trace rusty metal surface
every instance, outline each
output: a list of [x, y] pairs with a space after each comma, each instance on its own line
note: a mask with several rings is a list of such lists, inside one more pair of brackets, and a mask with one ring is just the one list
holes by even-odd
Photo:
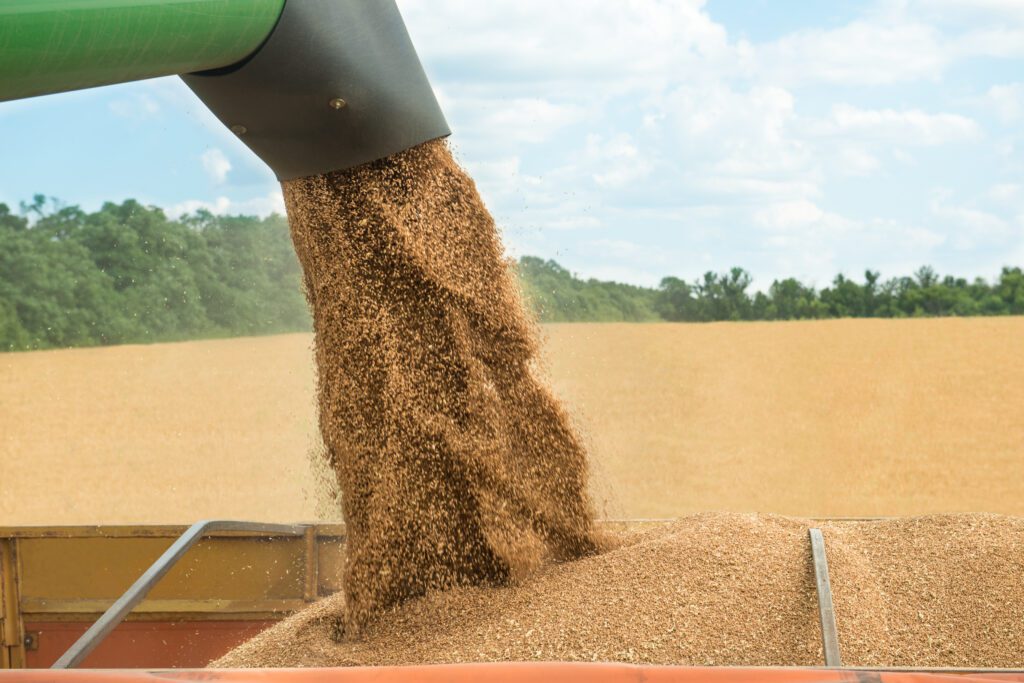
[[[264, 619], [232, 620], [182, 620], [178, 618], [159, 621], [126, 621], [119, 625], [81, 664], [79, 668], [197, 668], [202, 667], [277, 622], [279, 617]], [[49, 668], [84, 632], [89, 624], [81, 622], [55, 621], [26, 621], [26, 631], [38, 634], [37, 649], [26, 652], [26, 668]]]

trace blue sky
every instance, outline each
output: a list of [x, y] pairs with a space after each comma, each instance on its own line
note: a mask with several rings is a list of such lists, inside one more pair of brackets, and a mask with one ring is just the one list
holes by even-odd
[[[739, 264], [751, 270], [759, 287], [790, 274], [822, 286], [840, 271], [858, 278], [868, 266], [887, 275], [907, 274], [924, 263], [958, 275], [994, 277], [1005, 264], [1024, 265], [1024, 0], [895, 0], [818, 2], [766, 0], [564, 0], [558, 4], [527, 0], [398, 0], [415, 43], [453, 128], [452, 144], [502, 226], [510, 253], [553, 257], [580, 274], [650, 285], [669, 274], [690, 278]], [[280, 191], [270, 172], [219, 124], [175, 77], [0, 104], [0, 200], [13, 206], [39, 192], [92, 209], [104, 200], [139, 199], [176, 215], [202, 206], [221, 213], [282, 211]]]

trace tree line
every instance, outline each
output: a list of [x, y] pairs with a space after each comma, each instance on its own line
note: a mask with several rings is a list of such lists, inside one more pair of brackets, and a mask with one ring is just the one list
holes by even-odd
[[752, 290], [752, 275], [738, 266], [722, 273], [708, 272], [692, 282], [675, 277], [665, 277], [655, 289], [578, 278], [555, 262], [527, 256], [519, 261], [525, 289], [544, 321], [600, 320], [605, 321], [647, 321], [654, 320], [700, 322], [725, 321], [764, 321], [839, 318], [886, 318], [1015, 315], [1024, 314], [1024, 273], [1020, 267], [1005, 267], [992, 284], [982, 278], [970, 279], [939, 275], [931, 266], [922, 266], [913, 275], [882, 280], [880, 272], [867, 270], [861, 284], [839, 273], [828, 286], [819, 290], [792, 277], [773, 281], [765, 292]]
[[[38, 196], [15, 212], [0, 202], [0, 350], [25, 350], [265, 334], [310, 330], [310, 318], [301, 289], [301, 273], [283, 217], [219, 216], [202, 210], [173, 221], [160, 209], [135, 202], [107, 203], [94, 213]], [[1005, 267], [995, 282], [940, 276], [927, 265], [911, 276], [882, 280], [878, 272], [867, 270], [863, 284], [838, 274], [830, 286], [817, 290], [792, 278], [774, 281], [766, 292], [752, 291], [752, 275], [739, 267], [723, 273], [710, 272], [694, 282], [668, 276], [655, 288], [580, 278], [554, 261], [527, 256], [517, 262], [523, 294], [542, 321], [679, 321], [776, 320], [864, 317], [959, 316], [1024, 314], [1024, 274], [1019, 267]]]
[[0, 349], [14, 350], [147, 342], [274, 333], [310, 329], [310, 320], [300, 286], [301, 272], [291, 245], [287, 225], [282, 217], [215, 216], [205, 211], [170, 221], [162, 210], [129, 200], [120, 204], [108, 203], [92, 214], [38, 196], [17, 215], [0, 203]]

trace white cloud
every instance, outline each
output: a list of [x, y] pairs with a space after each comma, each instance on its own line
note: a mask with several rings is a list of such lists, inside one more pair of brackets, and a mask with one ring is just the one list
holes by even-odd
[[947, 236], [928, 229], [917, 227], [905, 227], [895, 224], [891, 224], [898, 236], [902, 238], [903, 247], [912, 248], [933, 249], [941, 246], [947, 242]]
[[986, 93], [986, 102], [993, 110], [999, 119], [1006, 123], [1016, 122], [1024, 118], [1024, 83], [1014, 83], [1010, 84], [992, 86]]
[[218, 184], [222, 184], [226, 181], [228, 173], [232, 168], [232, 164], [221, 149], [214, 147], [203, 152], [200, 158], [204, 170], [214, 183]]
[[591, 174], [593, 181], [602, 188], [622, 188], [646, 177], [652, 169], [652, 164], [638, 148], [628, 134], [620, 134], [610, 139], [595, 135], [588, 136], [584, 153], [585, 162], [588, 168], [595, 169]]
[[944, 52], [940, 33], [927, 24], [915, 23], [891, 25], [858, 20], [835, 29], [810, 29], [798, 31], [755, 49], [755, 73], [775, 81], [789, 84], [832, 83], [847, 85], [880, 85], [938, 78], [951, 58]]
[[766, 197], [781, 199], [786, 198], [801, 198], [817, 196], [821, 194], [820, 188], [812, 181], [793, 181], [752, 178], [705, 177], [694, 177], [690, 181], [696, 189], [713, 194], [745, 197], [748, 201], [757, 203]]
[[1005, 220], [991, 213], [973, 208], [935, 204], [932, 210], [935, 215], [948, 220], [981, 235], [1004, 235], [1008, 233], [1008, 226]]
[[755, 145], [760, 148], [772, 145], [778, 151], [787, 144], [786, 130], [794, 119], [794, 96], [786, 90], [775, 86], [754, 86], [747, 90], [736, 90], [723, 83], [702, 86], [682, 86], [671, 92], [660, 105], [663, 119], [685, 138], [706, 141], [709, 145], [716, 143], [711, 139], [724, 137], [727, 144], [735, 151]]
[[[935, 226], [922, 177], [934, 175], [936, 154], [967, 155], [999, 144], [981, 126], [947, 97], [935, 97], [949, 68], [983, 49], [974, 42], [984, 32], [1013, 29], [995, 4], [952, 28], [933, 19], [958, 1], [877, 0], [865, 5], [860, 17], [837, 27], [808, 27], [773, 40], [754, 44], [729, 33], [717, 21], [716, 8], [700, 0], [570, 0], [554, 14], [546, 3], [504, 0], [483, 4], [466, 0], [398, 0], [417, 46], [438, 88], [481, 190], [498, 216], [519, 238], [537, 240], [549, 230], [548, 244], [571, 250], [571, 230], [600, 229], [602, 237], [621, 242], [624, 226], [662, 225], [661, 241], [672, 244], [672, 230], [707, 248], [730, 241], [741, 251], [767, 238], [817, 274], [872, 248], [885, 258], [864, 256], [872, 267], [895, 263], [888, 250], [906, 250], [905, 262], [951, 243], [945, 228]], [[885, 218], [890, 199], [853, 199], [878, 184], [895, 181], [906, 203], [921, 206], [919, 217], [900, 206], [901, 221]], [[867, 217], [853, 219], [832, 208], [860, 202]], [[666, 218], [698, 206], [709, 210], [705, 217]], [[971, 141], [948, 152], [938, 147]], [[716, 261], [757, 260], [758, 255]], [[890, 85], [913, 85], [896, 92]]]
[[890, 16], [897, 14], [904, 17], [910, 16], [942, 26], [971, 30], [988, 27], [1001, 26], [1024, 25], [1024, 4], [1018, 0], [887, 0], [890, 4]]
[[636, 243], [628, 240], [616, 239], [600, 239], [598, 240], [592, 240], [588, 242], [589, 245], [605, 251], [611, 252], [617, 255], [634, 255], [643, 251], [643, 247]]
[[[696, 0], [570, 0], [554, 14], [546, 3], [511, 0], [482, 4], [468, 0], [399, 0], [416, 45], [437, 85], [482, 191], [514, 234], [550, 250], [582, 249], [609, 273], [622, 261], [638, 272], [644, 270], [626, 241], [647, 247], [689, 244], [677, 254], [714, 254], [714, 264], [767, 262], [769, 258], [830, 280], [836, 266], [864, 262], [853, 269], [900, 267], [951, 252], [965, 222], [984, 222], [996, 197], [978, 197], [976, 203], [940, 217], [929, 205], [928, 187], [947, 178], [945, 168], [970, 165], [999, 147], [1007, 153], [1001, 173], [1010, 178], [1016, 139], [984, 129], [991, 117], [967, 115], [978, 96], [952, 91], [946, 80], [955, 65], [960, 79], [973, 56], [1012, 54], [1016, 35], [1015, 5], [995, 0], [879, 0], [864, 4], [857, 19], [835, 27], [807, 27], [765, 42], [747, 42], [718, 24], [715, 5]], [[601, 229], [604, 252], [569, 231]], [[857, 217], [836, 208], [857, 206]], [[708, 211], [701, 217], [686, 212], [697, 207]]]
[[584, 276], [616, 281], [638, 283], [654, 287], [666, 273], [675, 265], [674, 260], [675, 255], [662, 248], [654, 247], [625, 239], [603, 239], [589, 240], [583, 245], [587, 251], [591, 253], [602, 261], [602, 265], [588, 268]]
[[273, 189], [264, 195], [251, 198], [246, 200], [236, 201], [232, 203], [232, 212], [249, 215], [266, 216], [274, 213], [282, 215], [286, 214], [284, 200], [282, 192], [278, 189]]
[[795, 98], [788, 90], [773, 86], [755, 86], [742, 91], [721, 83], [708, 85], [686, 85], [671, 91], [658, 105], [658, 114], [649, 120], [647, 127], [659, 126], [663, 128], [666, 145], [650, 150], [653, 154], [680, 158], [686, 182], [694, 189], [717, 194], [746, 195], [753, 200], [759, 195], [786, 196], [804, 198], [817, 195], [820, 176], [819, 165], [801, 134], [801, 124], [795, 112]]
[[426, 56], [429, 71], [459, 67], [461, 84], [471, 83], [490, 91], [515, 89], [514, 84], [530, 83], [529, 93], [551, 95], [569, 88], [578, 93], [594, 87], [599, 95], [670, 81], [686, 65], [722, 60], [731, 61], [735, 59], [724, 28], [709, 17], [701, 0], [678, 0], [671, 2], [651, 2], [647, 0], [564, 0], [555, 7], [548, 3], [513, 0], [400, 0], [401, 10], [420, 54]]
[[887, 109], [863, 109], [847, 104], [838, 104], [833, 106], [830, 118], [817, 126], [817, 133], [823, 135], [842, 136], [846, 139], [857, 137], [874, 141], [908, 145], [912, 144], [930, 146], [977, 138], [981, 133], [981, 129], [973, 120], [959, 114], [947, 113], [930, 114], [918, 109], [901, 110]]
[[265, 216], [275, 213], [285, 215], [285, 207], [282, 193], [278, 190], [272, 190], [266, 194], [239, 201], [233, 200], [225, 196], [220, 196], [212, 201], [193, 199], [183, 201], [168, 207], [165, 212], [172, 219], [204, 209], [216, 215], [237, 214]]
[[848, 230], [854, 225], [851, 221], [837, 214], [826, 212], [810, 201], [804, 200], [797, 200], [772, 204], [755, 212], [754, 217], [756, 223], [763, 227], [780, 231], [787, 231], [811, 229], [828, 231], [834, 233]]
[[[731, 38], [703, 0], [652, 1], [648, 0], [563, 0], [554, 12], [548, 3], [513, 0], [400, 0], [400, 6], [418, 49], [428, 62], [428, 69], [441, 75], [458, 70], [460, 89], [472, 83], [478, 94], [512, 90], [532, 96], [587, 92], [600, 96], [668, 86], [683, 72], [689, 81], [709, 81], [739, 76], [777, 85], [794, 86], [804, 84], [878, 85], [937, 80], [956, 59], [981, 54], [1010, 53], [1023, 49], [1015, 30], [1006, 26], [1020, 15], [1019, 3], [980, 0], [985, 6], [963, 0], [936, 2], [901, 0], [865, 8], [864, 16], [837, 28], [805, 28], [762, 44]], [[935, 26], [936, 19], [973, 7], [969, 13], [974, 29], [951, 37]], [[444, 87], [445, 100], [459, 96]]]
[[1024, 196], [1024, 186], [1014, 183], [1000, 183], [991, 187], [988, 193], [990, 198], [998, 202], [1010, 202], [1020, 197]]
[[1024, 56], [1024, 29], [1009, 29], [1000, 27], [991, 29], [971, 31], [951, 41], [949, 50], [961, 58], [980, 57], [1003, 58], [1018, 58]]
[[837, 155], [838, 166], [842, 172], [852, 175], [867, 175], [881, 167], [878, 159], [861, 146], [842, 146]]
[[1001, 217], [991, 212], [969, 206], [951, 205], [938, 198], [931, 203], [931, 214], [952, 228], [953, 246], [960, 250], [970, 250], [985, 246], [1007, 246], [1007, 240], [1012, 239], [1014, 231], [1009, 222]]
[[538, 194], [542, 197], [547, 190], [539, 178], [521, 172], [521, 160], [519, 156], [510, 156], [484, 160], [467, 161], [464, 166], [473, 179], [485, 203], [501, 223], [503, 217], [499, 215], [500, 207], [511, 204], [521, 205], [532, 200], [537, 207], [543, 204]]
[[221, 196], [212, 201], [193, 199], [183, 201], [166, 208], [165, 212], [170, 218], [175, 219], [186, 214], [193, 214], [200, 210], [205, 210], [216, 215], [220, 215], [228, 213], [232, 206], [231, 200], [227, 197]]
[[905, 150], [900, 148], [893, 148], [891, 154], [893, 159], [904, 165], [912, 165], [916, 163], [915, 157]]
[[857, 220], [823, 209], [811, 201], [799, 200], [774, 203], [753, 212], [752, 217], [753, 223], [769, 234], [768, 243], [773, 246], [786, 246], [800, 248], [806, 251], [824, 250], [832, 252], [874, 244], [886, 244], [890, 247], [932, 249], [945, 243], [947, 237], [937, 232], [885, 218], [873, 218], [866, 220]]
[[479, 161], [467, 162], [466, 167], [473, 175], [474, 179], [478, 182], [489, 180], [495, 180], [512, 178], [519, 175], [521, 161], [519, 156], [513, 156], [490, 161]]
[[1024, 4], [1018, 0], [881, 0], [876, 6], [875, 21], [884, 24], [923, 23], [940, 32], [939, 46], [947, 66], [961, 60], [978, 57], [1005, 58], [1024, 57]]
[[515, 98], [510, 100], [496, 99], [486, 99], [459, 102], [461, 107], [474, 107], [473, 133], [487, 135], [498, 135], [504, 140], [520, 144], [534, 144], [547, 141], [556, 131], [580, 120], [583, 114], [582, 108], [575, 105], [561, 105], [542, 98]]

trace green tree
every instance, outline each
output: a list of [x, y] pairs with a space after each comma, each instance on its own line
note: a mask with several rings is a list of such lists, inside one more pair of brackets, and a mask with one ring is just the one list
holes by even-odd
[[86, 249], [70, 240], [53, 239], [45, 232], [2, 221], [0, 233], [0, 299], [2, 303], [5, 335], [2, 341], [3, 349], [41, 348], [124, 342], [125, 320], [119, 315], [112, 281], [95, 267]]
[[995, 294], [1003, 303], [1007, 312], [1016, 315], [1024, 314], [1024, 272], [1021, 267], [1004, 267], [1000, 275], [998, 284], [995, 288]]
[[828, 310], [830, 317], [862, 317], [866, 314], [867, 300], [867, 293], [864, 288], [840, 273], [833, 279], [832, 288], [823, 289], [820, 295], [821, 301]]
[[171, 222], [161, 210], [129, 200], [120, 204], [107, 203], [98, 211], [90, 214], [39, 195], [22, 206], [22, 216], [14, 215], [6, 205], [0, 205], [0, 347], [8, 350], [180, 339], [210, 336], [265, 333], [309, 329], [309, 317], [300, 286], [300, 270], [291, 246], [286, 222], [280, 217], [216, 217], [206, 214]]
[[774, 281], [769, 289], [767, 300], [767, 308], [762, 319], [775, 320], [809, 319], [821, 317], [828, 310], [819, 300], [815, 290], [811, 287], [807, 287], [794, 278], [788, 278], [781, 281]]
[[613, 282], [604, 282], [594, 279], [582, 280], [554, 261], [527, 256], [519, 260], [517, 269], [524, 295], [542, 321], [549, 322], [572, 321], [648, 321], [661, 319], [655, 309], [657, 292], [651, 289]]
[[[20, 204], [20, 216], [0, 203], [0, 349], [12, 350], [153, 341], [308, 330], [311, 322], [301, 289], [301, 274], [284, 217], [219, 216], [203, 211], [171, 221], [160, 209], [129, 201], [104, 204], [99, 211], [89, 213], [42, 194]], [[922, 266], [913, 275], [882, 280], [879, 271], [866, 270], [863, 285], [840, 274], [820, 293], [792, 277], [774, 281], [766, 292], [750, 292], [753, 277], [739, 266], [722, 273], [708, 272], [692, 283], [669, 275], [655, 288], [580, 278], [555, 261], [526, 256], [518, 261], [518, 272], [525, 297], [542, 321], [718, 321], [806, 319], [836, 317], [885, 317], [1024, 314], [1024, 273], [1020, 267], [1004, 267], [995, 283], [941, 275], [931, 266]]]
[[660, 282], [655, 302], [655, 309], [662, 318], [668, 321], [687, 321], [696, 319], [697, 312], [692, 288], [684, 281], [675, 277], [665, 277]]
[[698, 301], [697, 311], [699, 311], [697, 320], [710, 321], [735, 321], [751, 319], [753, 311], [752, 302], [746, 291], [752, 282], [752, 277], [743, 268], [735, 267], [726, 273], [718, 274], [710, 271], [705, 273], [702, 280], [694, 284]]

